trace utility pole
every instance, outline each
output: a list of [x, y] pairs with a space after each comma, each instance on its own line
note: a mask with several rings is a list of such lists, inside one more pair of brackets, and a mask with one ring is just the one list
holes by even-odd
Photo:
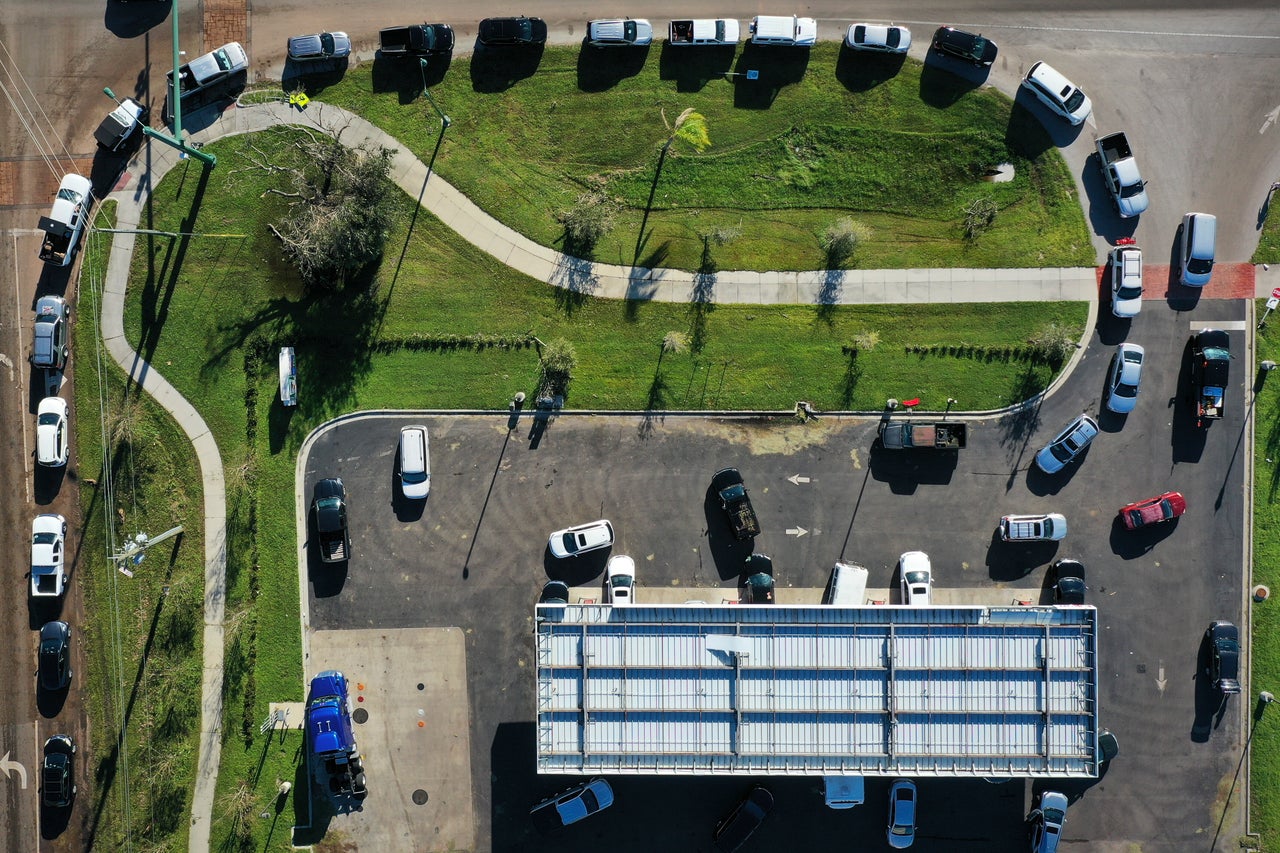
[[123, 548], [119, 549], [111, 558], [116, 565], [119, 571], [129, 577], [133, 577], [133, 572], [123, 564], [127, 562], [136, 565], [141, 563], [146, 549], [152, 546], [182, 533], [184, 528], [180, 525], [168, 530], [156, 537], [150, 538], [144, 533], [138, 533], [133, 539], [127, 540]]

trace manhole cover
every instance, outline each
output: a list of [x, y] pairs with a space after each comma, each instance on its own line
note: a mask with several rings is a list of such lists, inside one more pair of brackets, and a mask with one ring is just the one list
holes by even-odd
[[367, 710], [363, 708], [357, 708], [352, 715], [353, 720], [358, 724], [362, 724], [366, 722], [369, 716], [369, 714]]
[[417, 683], [417, 688], [419, 691], [423, 691], [425, 689], [425, 685], [422, 683]]
[[420, 805], [426, 804], [429, 797], [427, 792], [421, 789], [417, 789], [412, 794], [412, 799], [415, 804]]

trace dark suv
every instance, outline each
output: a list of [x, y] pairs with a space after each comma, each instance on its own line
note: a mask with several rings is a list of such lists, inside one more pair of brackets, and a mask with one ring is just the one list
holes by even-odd
[[978, 66], [990, 67], [996, 58], [998, 50], [995, 44], [981, 35], [967, 32], [945, 26], [939, 28], [933, 36], [932, 45], [933, 49]]
[[762, 823], [774, 804], [774, 798], [768, 790], [758, 785], [753, 787], [744, 799], [737, 804], [731, 812], [719, 821], [714, 830], [713, 841], [715, 850], [721, 853], [732, 853], [740, 847]]
[[46, 296], [39, 299], [36, 305], [36, 314], [31, 362], [34, 367], [61, 371], [69, 354], [66, 323], [70, 310], [65, 300], [57, 296]]
[[1242, 693], [1242, 689], [1238, 680], [1240, 648], [1238, 628], [1228, 621], [1214, 621], [1207, 630], [1205, 636], [1210, 645], [1210, 661], [1205, 673], [1210, 677], [1212, 684], [1223, 696]]
[[74, 758], [76, 747], [71, 736], [63, 734], [55, 734], [45, 742], [41, 778], [42, 803], [47, 808], [64, 808], [70, 805], [77, 790], [74, 780]]
[[47, 691], [57, 691], [67, 687], [72, 677], [72, 669], [70, 663], [70, 641], [72, 634], [71, 627], [65, 621], [52, 621], [43, 625], [40, 631], [40, 638], [38, 652], [38, 673], [40, 687]]

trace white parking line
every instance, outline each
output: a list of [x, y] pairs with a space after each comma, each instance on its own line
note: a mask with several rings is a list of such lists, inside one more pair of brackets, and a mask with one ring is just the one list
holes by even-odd
[[1236, 321], [1222, 321], [1218, 322], [1192, 321], [1189, 324], [1190, 331], [1197, 332], [1207, 328], [1211, 328], [1226, 331], [1243, 331], [1248, 328], [1246, 322], [1242, 320]]

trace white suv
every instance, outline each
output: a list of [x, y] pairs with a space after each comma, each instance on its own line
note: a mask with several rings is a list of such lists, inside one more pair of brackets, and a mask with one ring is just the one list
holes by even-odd
[[1041, 61], [1033, 64], [1022, 82], [1023, 86], [1030, 90], [1039, 100], [1074, 126], [1082, 124], [1091, 113], [1092, 107], [1091, 102], [1082, 90], [1045, 62]]
[[608, 19], [591, 21], [588, 25], [587, 42], [593, 46], [644, 46], [652, 43], [653, 29], [649, 21], [644, 19]]

